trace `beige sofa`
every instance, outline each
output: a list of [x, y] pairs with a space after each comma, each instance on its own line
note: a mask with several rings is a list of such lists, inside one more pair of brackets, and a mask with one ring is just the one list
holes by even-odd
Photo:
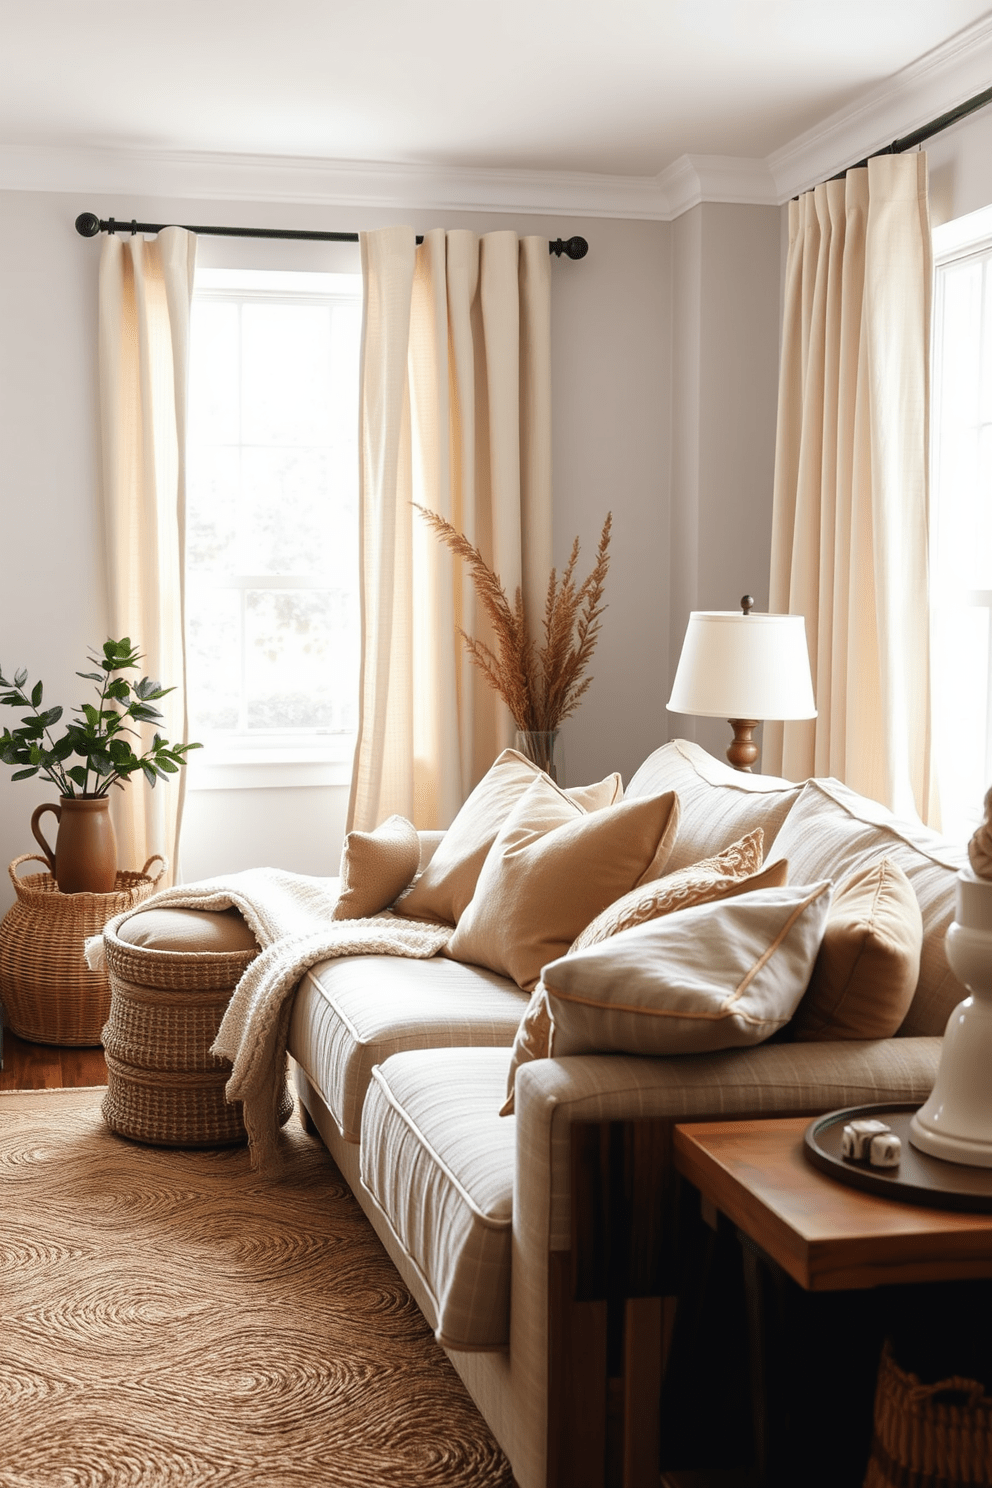
[[[643, 1291], [668, 1291], [663, 1227], [673, 1187], [666, 1156], [671, 1125], [678, 1119], [809, 1113], [883, 1099], [923, 1101], [933, 1084], [946, 1017], [964, 993], [943, 959], [943, 935], [953, 914], [955, 879], [966, 853], [830, 780], [801, 783], [735, 772], [690, 743], [675, 741], [654, 752], [627, 786], [624, 800], [674, 789], [681, 805], [678, 835], [666, 874], [714, 854], [760, 825], [767, 862], [786, 856], [790, 883], [839, 882], [857, 868], [888, 858], [904, 870], [920, 905], [924, 931], [918, 984], [897, 1038], [799, 1043], [777, 1041], [716, 1052], [653, 1058], [620, 1053], [534, 1060], [516, 1071], [516, 1114], [502, 1117], [511, 1044], [529, 998], [515, 984], [491, 971], [441, 958], [421, 962], [361, 956], [315, 966], [296, 993], [289, 1039], [302, 1104], [506, 1453], [520, 1488], [602, 1482], [609, 1392], [627, 1392], [620, 1410], [629, 1436], [652, 1422], [638, 1422], [637, 1359], [651, 1356], [662, 1304]], [[586, 1159], [602, 1149], [603, 1125], [635, 1135], [628, 1177], [641, 1171], [651, 1191], [638, 1221], [654, 1254], [641, 1277], [603, 1279], [602, 1232], [610, 1220], [589, 1210], [589, 1192], [599, 1180]], [[627, 1332], [627, 1379], [608, 1383], [608, 1311], [620, 1307]], [[639, 1160], [636, 1132], [651, 1136]]]

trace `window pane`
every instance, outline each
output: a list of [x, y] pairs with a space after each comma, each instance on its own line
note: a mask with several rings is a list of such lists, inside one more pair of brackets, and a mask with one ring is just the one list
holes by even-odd
[[352, 597], [334, 591], [249, 590], [246, 599], [246, 696], [249, 727], [280, 730], [305, 728], [337, 731], [355, 728], [355, 695], [357, 691], [357, 628]]
[[187, 600], [187, 672], [188, 700], [192, 738], [215, 729], [231, 730], [239, 728], [241, 702], [241, 596], [237, 590], [203, 590], [191, 587]]
[[190, 446], [187, 465], [187, 570], [191, 573], [233, 574], [238, 569], [238, 538], [241, 474], [241, 456], [235, 444], [229, 447]]
[[240, 310], [238, 304], [194, 298], [191, 313], [190, 371], [188, 440], [195, 445], [203, 442], [236, 444], [239, 438], [240, 406]]
[[326, 436], [332, 394], [329, 355], [330, 311], [327, 306], [248, 303], [243, 309], [243, 439], [250, 444], [296, 445], [320, 443]]

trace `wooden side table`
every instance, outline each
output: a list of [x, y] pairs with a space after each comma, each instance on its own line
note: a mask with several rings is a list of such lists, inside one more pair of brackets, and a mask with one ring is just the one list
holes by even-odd
[[992, 1216], [916, 1207], [854, 1190], [820, 1173], [803, 1155], [803, 1138], [808, 1118], [679, 1124], [673, 1133], [676, 1169], [698, 1190], [711, 1223], [719, 1212], [735, 1226], [742, 1241], [751, 1327], [756, 1453], [761, 1483], [822, 1483], [841, 1488], [863, 1481], [871, 1430], [871, 1391], [865, 1401], [863, 1385], [873, 1380], [882, 1335], [891, 1319], [918, 1310], [921, 1328], [925, 1312], [947, 1313], [964, 1302], [961, 1283], [978, 1285], [968, 1293], [967, 1305], [988, 1313], [992, 1267]]

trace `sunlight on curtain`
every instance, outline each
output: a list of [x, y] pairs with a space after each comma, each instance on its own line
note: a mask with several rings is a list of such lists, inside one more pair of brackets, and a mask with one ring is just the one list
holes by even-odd
[[765, 724], [762, 768], [795, 779], [831, 774], [896, 811], [939, 826], [931, 763], [928, 586], [928, 476], [929, 352], [932, 268], [925, 154], [881, 156], [790, 203], [773, 517], [770, 609], [805, 615], [818, 716], [814, 723]]
[[[185, 436], [189, 325], [196, 238], [180, 227], [168, 227], [153, 240], [108, 234], [102, 246], [99, 288], [99, 346], [103, 481], [110, 632], [116, 639], [128, 634], [144, 655], [141, 671], [176, 689], [157, 705], [165, 716], [157, 730], [173, 743], [186, 740], [183, 550], [185, 543]], [[178, 846], [184, 799], [184, 770], [154, 790], [140, 778], [110, 797], [121, 868], [138, 869], [156, 851], [168, 857], [172, 877], [178, 878]]]
[[499, 232], [480, 237], [466, 230], [429, 232], [418, 249], [411, 229], [389, 228], [361, 236], [365, 297], [361, 377], [360, 519], [363, 650], [359, 724], [348, 828], [371, 829], [392, 813], [404, 814], [422, 828], [445, 827], [498, 752], [514, 739], [509, 713], [465, 657], [457, 627], [486, 638], [470, 583], [412, 509], [413, 500], [440, 512], [483, 550], [510, 594], [521, 584], [531, 613], [541, 614], [551, 559], [550, 350], [550, 263], [546, 239]]

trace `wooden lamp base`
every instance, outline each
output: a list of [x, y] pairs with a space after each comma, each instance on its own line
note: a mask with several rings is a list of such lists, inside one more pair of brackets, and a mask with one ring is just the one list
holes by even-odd
[[734, 731], [734, 738], [726, 752], [730, 764], [736, 769], [749, 773], [759, 756], [759, 748], [753, 739], [753, 734], [761, 720], [730, 719], [729, 722]]

